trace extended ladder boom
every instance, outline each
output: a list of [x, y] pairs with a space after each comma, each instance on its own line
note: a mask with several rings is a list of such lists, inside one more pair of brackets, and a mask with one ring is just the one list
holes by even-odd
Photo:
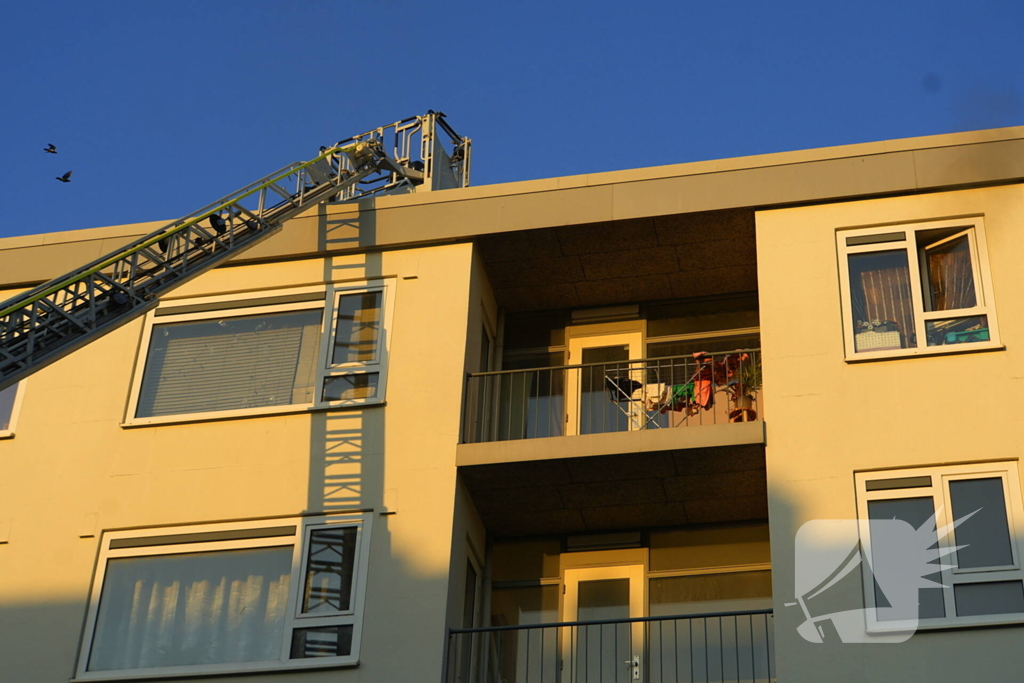
[[[434, 189], [468, 184], [469, 140], [455, 135], [440, 113], [430, 112], [425, 116], [414, 117], [338, 143], [311, 160], [290, 165], [74, 271], [0, 303], [0, 390], [156, 307], [160, 296], [258, 243], [281, 228], [285, 221], [321, 202], [353, 199], [382, 192], [401, 191], [433, 182]], [[455, 144], [452, 154], [447, 153], [435, 134], [439, 128]], [[421, 135], [420, 160], [412, 160], [411, 138]], [[394, 141], [392, 157], [385, 150], [385, 142]]]

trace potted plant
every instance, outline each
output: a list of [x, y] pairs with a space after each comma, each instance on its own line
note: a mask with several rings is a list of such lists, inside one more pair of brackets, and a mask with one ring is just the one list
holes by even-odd
[[752, 355], [744, 353], [737, 356], [736, 365], [731, 374], [726, 390], [730, 399], [730, 407], [729, 418], [730, 422], [745, 422], [757, 420], [757, 413], [754, 407], [757, 395], [762, 385], [762, 368], [759, 354]]

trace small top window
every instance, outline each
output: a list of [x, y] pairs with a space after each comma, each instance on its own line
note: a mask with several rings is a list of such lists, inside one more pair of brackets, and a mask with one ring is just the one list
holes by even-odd
[[990, 348], [999, 346], [981, 217], [964, 220], [950, 221], [858, 230], [841, 230], [837, 234], [839, 252], [847, 359], [855, 359], [937, 353], [974, 348]]

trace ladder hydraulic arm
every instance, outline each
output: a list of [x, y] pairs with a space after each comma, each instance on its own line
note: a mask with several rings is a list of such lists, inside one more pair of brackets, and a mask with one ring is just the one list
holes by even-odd
[[[374, 194], [468, 185], [470, 140], [457, 136], [438, 111], [404, 120], [320, 149], [321, 153], [310, 161], [294, 163], [88, 264], [0, 304], [0, 391], [157, 306], [160, 296], [247, 249], [279, 230], [285, 221], [321, 202], [352, 200]], [[415, 137], [420, 137], [418, 151], [412, 143]], [[446, 138], [452, 151], [448, 152], [441, 137]]]

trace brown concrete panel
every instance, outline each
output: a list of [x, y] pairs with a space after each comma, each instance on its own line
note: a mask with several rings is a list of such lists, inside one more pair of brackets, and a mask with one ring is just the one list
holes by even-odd
[[579, 257], [587, 280], [601, 280], [614, 278], [633, 277], [675, 272], [680, 268], [674, 249], [663, 247], [626, 250], [596, 254], [586, 254]]
[[483, 235], [477, 239], [477, 244], [484, 259], [488, 264], [505, 261], [522, 261], [538, 258], [562, 256], [562, 251], [555, 229], [546, 229], [487, 235]]
[[649, 453], [631, 453], [624, 456], [617, 455], [567, 459], [565, 462], [573, 482], [582, 482], [639, 479], [651, 477], [660, 478], [676, 476], [677, 472], [671, 452], [653, 452]]
[[645, 528], [663, 526], [675, 526], [690, 523], [685, 503], [645, 504], [614, 506], [583, 509], [582, 513], [588, 530], [593, 531]]
[[658, 246], [657, 236], [652, 219], [640, 219], [629, 221], [619, 221], [560, 228], [556, 231], [563, 253], [569, 255], [608, 252], [615, 252], [623, 250]]
[[664, 489], [669, 500], [703, 500], [713, 498], [726, 498], [760, 496], [767, 496], [766, 469], [735, 472], [724, 472], [712, 474], [698, 474], [670, 478], [665, 480]]
[[665, 274], [657, 274], [639, 277], [579, 282], [575, 286], [581, 306], [596, 306], [638, 302], [672, 298], [670, 276]]
[[542, 282], [544, 285], [572, 283], [584, 280], [584, 271], [578, 256], [543, 258], [521, 261], [504, 261], [488, 264], [486, 268], [491, 285], [496, 289], [519, 288], [532, 286]]
[[511, 312], [534, 310], [542, 310], [578, 307], [582, 305], [575, 284], [554, 284], [496, 290], [495, 295], [501, 305]]
[[525, 536], [555, 534], [578, 533], [589, 530], [580, 510], [559, 510], [557, 511], [529, 512], [509, 511], [487, 517], [487, 524], [488, 530], [497, 537], [508, 536]]
[[645, 503], [662, 503], [666, 501], [666, 494], [661, 479], [631, 479], [623, 481], [613, 480], [561, 485], [557, 488], [567, 508], [586, 508], [611, 505], [623, 505]]
[[924, 188], [963, 184], [970, 184], [1003, 180], [1009, 178], [1024, 178], [1024, 139], [994, 143], [974, 144], [940, 148], [915, 150], [913, 154], [916, 170], [918, 187]]
[[767, 496], [752, 496], [750, 497], [688, 501], [684, 503], [688, 521], [693, 524], [702, 524], [719, 522], [764, 519], [768, 517]]
[[721, 211], [711, 211], [654, 217], [655, 227], [660, 245], [667, 245], [691, 244], [709, 239], [753, 240], [755, 236], [755, 213], [747, 208]]
[[745, 471], [765, 468], [765, 448], [761, 443], [750, 445], [725, 446], [721, 448], [706, 448], [679, 450], [673, 453], [677, 470], [681, 476], [696, 474]]
[[558, 488], [554, 486], [529, 486], [489, 490], [486, 495], [478, 496], [475, 502], [480, 513], [485, 516], [508, 510], [522, 511], [527, 512], [550, 510], [560, 510], [575, 506], [566, 506], [563, 502]]

